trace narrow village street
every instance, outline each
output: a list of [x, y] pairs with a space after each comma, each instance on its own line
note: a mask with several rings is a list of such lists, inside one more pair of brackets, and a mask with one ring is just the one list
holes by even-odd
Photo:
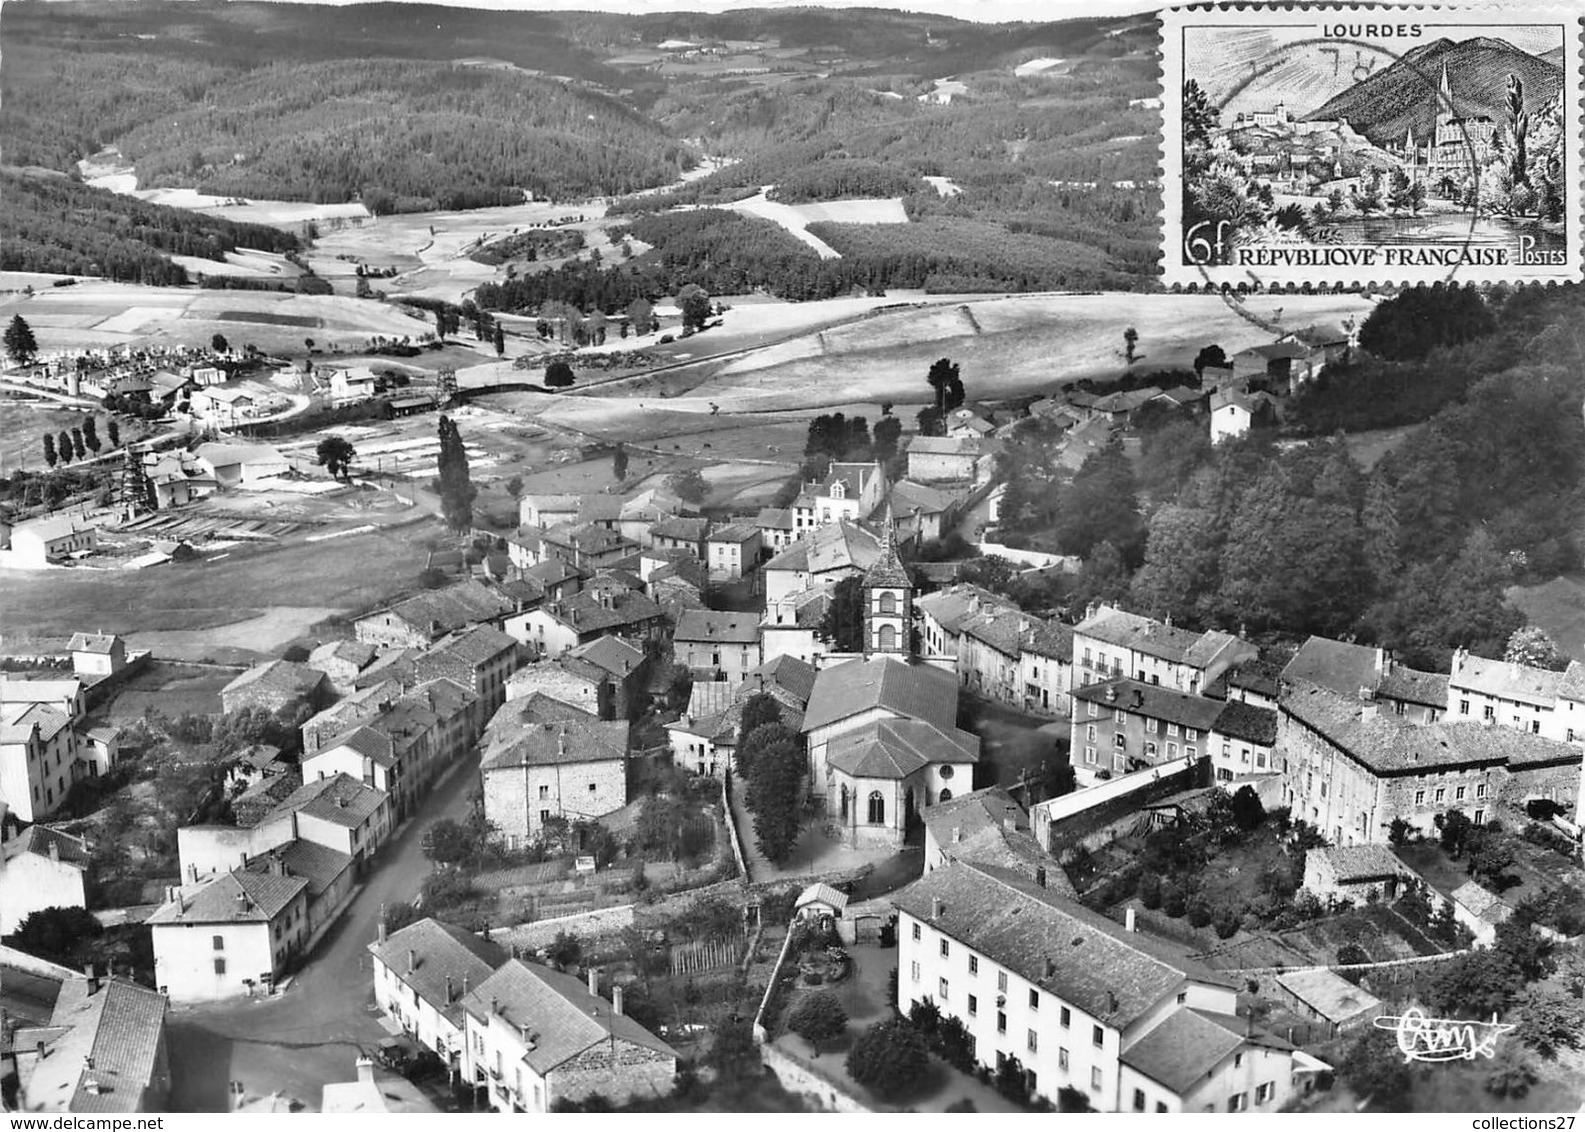
[[470, 790], [477, 782], [476, 759], [471, 751], [426, 797], [426, 804], [387, 846], [346, 912], [284, 991], [276, 996], [171, 1010], [170, 1019], [171, 1055], [175, 1079], [171, 1108], [176, 1111], [227, 1111], [229, 1082], [242, 1081], [247, 1096], [267, 1096], [274, 1092], [317, 1110], [324, 1084], [354, 1079], [356, 1058], [386, 1035], [373, 1012], [368, 945], [375, 937], [381, 905], [412, 901], [432, 866], [421, 851], [423, 829], [442, 817], [465, 818]]

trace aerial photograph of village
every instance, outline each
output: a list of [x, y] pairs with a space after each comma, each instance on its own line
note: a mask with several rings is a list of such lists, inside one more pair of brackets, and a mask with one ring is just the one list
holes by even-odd
[[[1577, 42], [1477, 34], [1433, 46], [1390, 83], [1306, 87], [1297, 67], [1242, 86], [1208, 62], [1165, 90], [1161, 22], [1145, 5], [1032, 5], [1017, 22], [891, 7], [716, 4], [711, 12], [199, 0], [7, 0], [0, 17], [0, 1104], [4, 1114], [265, 1113], [1573, 1113], [1585, 1107], [1585, 292], [1467, 274], [1433, 285], [1165, 287], [1162, 194], [1269, 239], [1284, 226], [1315, 242], [1529, 239], [1577, 246]], [[1184, 185], [1164, 174], [1163, 99], [1184, 104]]]

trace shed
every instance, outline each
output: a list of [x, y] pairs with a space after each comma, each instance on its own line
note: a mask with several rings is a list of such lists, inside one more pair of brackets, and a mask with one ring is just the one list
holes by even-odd
[[850, 900], [847, 895], [824, 883], [817, 882], [808, 886], [800, 895], [795, 904], [795, 912], [799, 918], [817, 920], [828, 916], [834, 919], [840, 919]]

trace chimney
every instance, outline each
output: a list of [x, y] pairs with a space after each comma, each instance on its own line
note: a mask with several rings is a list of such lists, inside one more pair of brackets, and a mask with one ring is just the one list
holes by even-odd
[[1037, 866], [1035, 870], [1035, 881], [1038, 886], [1043, 889], [1047, 887], [1047, 869], [1043, 866]]
[[1136, 909], [1131, 906], [1126, 909], [1125, 926], [1125, 930], [1129, 932], [1137, 932], [1137, 928]]
[[1005, 830], [1009, 832], [1017, 832], [1017, 820], [1015, 816], [1011, 815], [1005, 815], [1003, 819], [1003, 825]]
[[83, 965], [83, 971], [87, 984], [89, 994], [97, 993], [100, 985], [95, 966], [91, 961]]
[[469, 993], [471, 978], [469, 974], [465, 973], [462, 978], [461, 997], [465, 997]]
[[374, 1061], [366, 1056], [360, 1056], [356, 1061], [357, 1079], [360, 1084], [374, 1084]]
[[1056, 964], [1053, 958], [1047, 957], [1044, 962], [1044, 978], [1049, 979], [1054, 978], [1056, 971]]
[[589, 968], [586, 973], [587, 985], [588, 991], [593, 996], [598, 996], [599, 992], [599, 977], [597, 969], [593, 968]]
[[954, 826], [951, 832], [951, 839], [952, 843], [960, 843], [963, 839], [963, 832], [961, 826]]
[[1115, 687], [1108, 687], [1105, 692], [1105, 698], [1108, 703], [1115, 703], [1117, 698], [1117, 692]]
[[1375, 672], [1378, 678], [1382, 677], [1390, 670], [1391, 664], [1391, 659], [1387, 652], [1384, 648], [1378, 647], [1375, 650]]
[[499, 999], [492, 995], [490, 1002], [491, 1015], [496, 1015], [500, 1013]]
[[417, 964], [416, 959], [416, 949], [409, 948], [407, 952], [407, 975], [410, 976], [415, 973]]
[[1370, 687], [1361, 685], [1358, 689], [1358, 702], [1367, 704], [1373, 702], [1375, 698], [1375, 691]]
[[1120, 1009], [1120, 1002], [1115, 991], [1107, 990], [1107, 996], [1108, 1014], [1114, 1014]]
[[944, 915], [946, 907], [944, 899], [938, 897], [932, 898], [932, 919], [939, 919]]
[[60, 858], [59, 843], [52, 838], [48, 843], [48, 855], [52, 862], [58, 862]]
[[445, 1001], [448, 1006], [455, 1001], [453, 981], [452, 975], [445, 975]]
[[613, 985], [612, 990], [612, 1006], [614, 1015], [622, 1015], [624, 1011], [624, 988], [619, 985]]
[[238, 909], [245, 912], [249, 906], [249, 898], [245, 891], [239, 890], [237, 894], [237, 901]]
[[379, 908], [377, 927], [377, 938], [379, 943], [383, 945], [387, 941], [388, 935], [386, 920], [386, 905], [382, 902]]

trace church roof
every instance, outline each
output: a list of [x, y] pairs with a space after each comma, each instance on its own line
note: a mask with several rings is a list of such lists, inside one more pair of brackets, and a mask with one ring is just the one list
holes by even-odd
[[863, 584], [865, 588], [895, 588], [912, 589], [912, 584], [909, 575], [901, 560], [896, 537], [896, 529], [888, 507], [884, 541], [881, 555], [863, 574]]

